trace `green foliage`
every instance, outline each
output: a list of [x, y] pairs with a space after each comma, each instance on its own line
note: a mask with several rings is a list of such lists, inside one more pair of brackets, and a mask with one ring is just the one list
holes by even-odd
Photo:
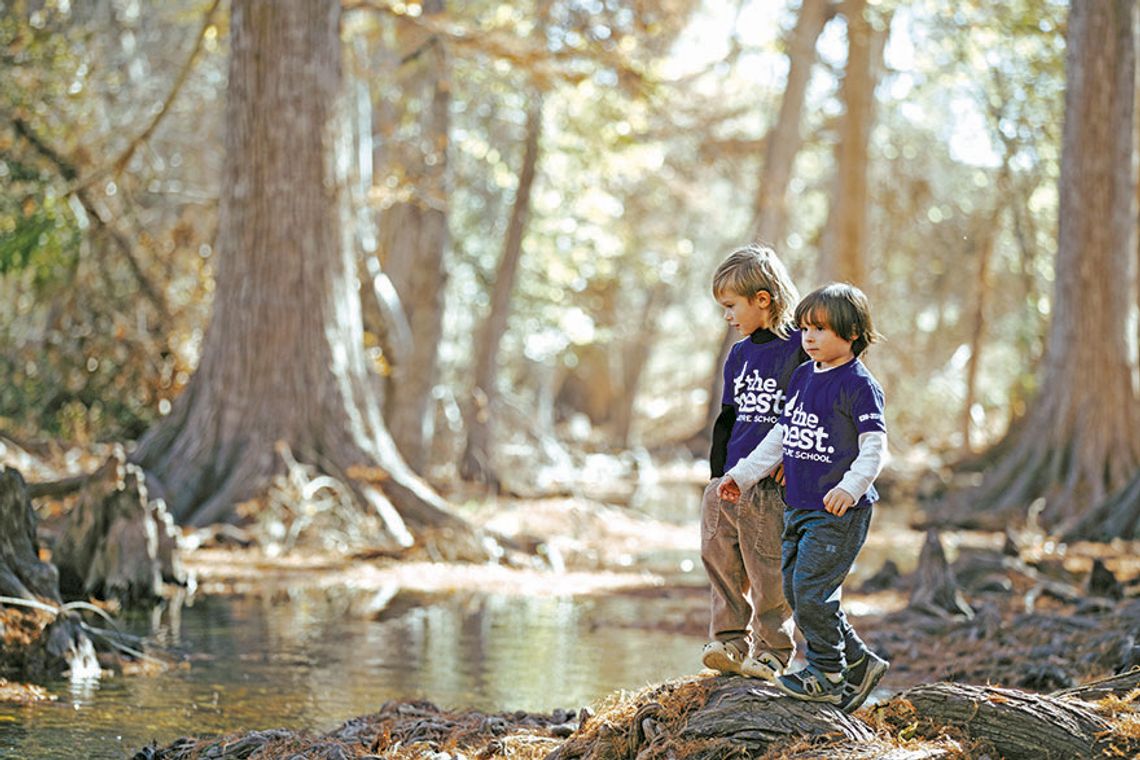
[[[617, 389], [609, 406], [619, 402], [622, 366], [640, 341], [655, 342], [641, 390], [642, 423], [673, 422], [661, 437], [682, 437], [698, 427], [723, 326], [708, 291], [708, 278], [719, 260], [748, 236], [767, 132], [777, 115], [787, 63], [781, 38], [794, 24], [798, 3], [594, 0], [517, 3], [451, 0], [437, 26], [417, 26], [415, 1], [353, 12], [345, 26], [345, 45], [370, 49], [354, 79], [372, 86], [373, 106], [393, 110], [389, 131], [379, 135], [371, 202], [375, 207], [422, 192], [412, 165], [440, 148], [420, 139], [426, 95], [405, 84], [396, 42], [409, 28], [446, 52], [451, 131], [447, 150], [448, 232], [441, 394], [462, 397], [468, 390], [472, 335], [488, 306], [521, 164], [527, 106], [541, 94], [545, 109], [539, 171], [502, 361], [512, 398], [535, 402], [568, 378]], [[61, 436], [115, 436], [139, 432], [179, 390], [194, 365], [209, 309], [225, 76], [224, 29], [215, 29], [174, 110], [120, 173], [89, 185], [98, 220], [74, 196], [76, 183], [105, 168], [142, 129], [166, 94], [206, 6], [198, 0], [160, 4], [109, 4], [103, 16], [78, 3], [46, 3], [38, 16], [14, 12], [0, 16], [0, 242], [0, 371], [10, 380], [0, 391], [0, 415]], [[889, 339], [869, 357], [890, 389], [893, 435], [946, 447], [958, 434], [964, 363], [975, 325], [982, 231], [993, 234], [977, 412], [986, 433], [999, 432], [1032, 385], [1051, 297], [1062, 99], [1065, 3], [1049, 0], [882, 1], [870, 4], [877, 26], [890, 29], [870, 148], [870, 289], [879, 326]], [[839, 79], [846, 51], [842, 18], [826, 28], [808, 94], [789, 197], [788, 235], [774, 243], [804, 291], [815, 286], [820, 237], [832, 201]], [[65, 163], [53, 161], [11, 126], [18, 117]], [[145, 297], [137, 272], [149, 277], [170, 308], [167, 316]], [[126, 258], [116, 240], [125, 240], [139, 270]]]
[[[11, 181], [9, 186], [14, 192], [0, 196], [0, 276], [32, 270], [32, 282], [38, 292], [65, 282], [67, 274], [72, 271], [78, 254], [81, 235], [75, 219], [67, 205], [52, 195], [52, 189], [42, 176], [18, 164], [0, 162], [0, 176], [8, 174]], [[21, 190], [28, 194], [18, 195]]]
[[[74, 441], [131, 438], [141, 433], [185, 383], [195, 357], [198, 331], [209, 304], [208, 230], [212, 224], [199, 218], [200, 199], [179, 197], [201, 172], [201, 165], [183, 158], [195, 150], [194, 141], [209, 136], [213, 120], [198, 113], [203, 102], [217, 99], [220, 83], [215, 62], [199, 62], [203, 77], [189, 79], [182, 93], [190, 111], [172, 114], [120, 174], [105, 169], [151, 118], [155, 104], [164, 97], [202, 20], [200, 0], [166, 4], [159, 13], [112, 2], [98, 12], [82, 3], [9, 3], [0, 17], [0, 118], [0, 359], [0, 420], [28, 436], [51, 435]], [[141, 276], [159, 289], [164, 309], [145, 293]]]

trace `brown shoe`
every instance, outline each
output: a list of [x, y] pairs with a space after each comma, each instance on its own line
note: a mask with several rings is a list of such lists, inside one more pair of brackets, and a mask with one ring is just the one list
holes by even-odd
[[784, 672], [784, 666], [774, 653], [766, 651], [761, 651], [755, 656], [748, 656], [743, 659], [740, 666], [740, 673], [745, 676], [763, 679], [769, 681], [773, 681]]
[[702, 651], [702, 664], [707, 668], [727, 674], [741, 674], [741, 669], [745, 656], [740, 650], [725, 641], [711, 641], [706, 644]]

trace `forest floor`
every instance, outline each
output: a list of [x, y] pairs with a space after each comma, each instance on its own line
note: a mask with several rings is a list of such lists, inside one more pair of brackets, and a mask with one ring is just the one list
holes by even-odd
[[[1047, 737], [1021, 754], [1001, 736], [987, 735], [969, 715], [956, 725], [953, 717], [924, 722], [915, 707], [930, 684], [987, 689], [999, 704], [1023, 693], [1036, 700], [1140, 665], [1140, 549], [1134, 543], [1062, 545], [1041, 534], [941, 533], [960, 587], [953, 610], [910, 604], [921, 575], [917, 559], [928, 534], [889, 519], [866, 549], [881, 561], [845, 591], [844, 607], [869, 645], [893, 663], [870, 703], [855, 716], [869, 734], [829, 725], [819, 731], [833, 738], [788, 735], [746, 749], [757, 757], [894, 757], [968, 758], [1034, 756], [1035, 747], [1045, 752]], [[478, 525], [519, 545], [539, 548], [529, 562], [471, 565], [294, 551], [275, 557], [253, 548], [199, 547], [184, 558], [202, 590], [211, 593], [239, 592], [268, 573], [318, 585], [338, 585], [350, 579], [358, 587], [397, 585], [409, 591], [439, 592], [468, 590], [521, 595], [614, 594], [667, 600], [672, 614], [657, 619], [615, 620], [608, 624], [649, 628], [702, 637], [707, 627], [708, 595], [702, 573], [663, 573], [644, 557], [676, 557], [699, 550], [698, 526], [659, 522], [624, 509], [583, 498], [488, 501], [465, 515]], [[555, 751], [558, 757], [725, 757], [732, 747], [670, 744], [640, 728], [644, 709], [669, 712], [675, 725], [724, 680], [699, 671], [694, 649], [694, 677], [629, 694], [618, 695], [595, 716], [557, 711], [553, 714], [448, 712], [424, 702], [390, 703], [319, 738], [286, 732], [253, 732], [225, 739], [190, 740], [139, 754], [151, 758], [229, 757], [235, 741], [265, 757], [376, 757], [544, 757]], [[1096, 708], [1105, 718], [1087, 756], [1136, 756], [1140, 722], [1131, 706], [1140, 691], [1127, 688]]]
[[[864, 549], [865, 569], [845, 587], [844, 607], [870, 647], [893, 663], [871, 702], [856, 714], [860, 727], [829, 727], [830, 741], [774, 732], [766, 744], [679, 747], [659, 739], [723, 682], [707, 673], [613, 699], [594, 716], [556, 711], [552, 715], [447, 713], [425, 702], [392, 703], [320, 737], [286, 729], [210, 739], [187, 738], [139, 751], [139, 758], [244, 757], [421, 757], [540, 757], [556, 751], [560, 757], [724, 757], [744, 751], [774, 757], [885, 757], [899, 746], [915, 753], [898, 757], [1018, 757], [996, 737], [970, 732], [971, 721], [927, 724], [913, 712], [923, 685], [948, 683], [989, 689], [1006, 688], [1040, 698], [1140, 666], [1140, 545], [1133, 543], [1063, 545], [1034, 530], [996, 534], [946, 531], [935, 537], [909, 525], [916, 513], [884, 514]], [[437, 562], [429, 550], [398, 558], [362, 550], [330, 551], [319, 520], [287, 546], [269, 539], [283, 527], [255, 521], [240, 531], [203, 530], [189, 536], [181, 558], [200, 594], [231, 594], [257, 589], [269, 575], [277, 581], [312, 587], [399, 588], [411, 592], [477, 591], [530, 596], [612, 594], [668, 600], [672, 614], [658, 619], [614, 620], [613, 624], [705, 636], [709, 596], [701, 567], [690, 566], [699, 549], [699, 525], [655, 520], [640, 512], [587, 497], [474, 499], [451, 494], [465, 518], [514, 547], [500, 562], [476, 565]], [[1140, 725], [1132, 706], [1140, 690], [1125, 689], [1100, 707], [1089, 756], [1135, 756]], [[958, 595], [944, 607], [912, 603], [916, 589], [929, 582], [918, 555], [934, 537], [947, 552]], [[875, 736], [874, 751], [852, 750], [850, 743], [868, 729]], [[59, 509], [37, 508], [49, 525]], [[913, 489], [895, 489], [902, 499], [911, 498]], [[276, 514], [285, 522], [297, 514]], [[1005, 691], [995, 701], [1010, 701]]]

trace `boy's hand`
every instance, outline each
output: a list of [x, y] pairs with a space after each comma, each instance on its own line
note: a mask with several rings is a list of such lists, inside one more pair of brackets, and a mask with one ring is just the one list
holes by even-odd
[[826, 511], [836, 516], [842, 517], [848, 509], [854, 505], [855, 501], [854, 497], [842, 489], [836, 487], [827, 492], [823, 500]]
[[717, 496], [723, 500], [735, 503], [739, 500], [741, 493], [739, 486], [731, 476], [724, 476], [717, 488]]

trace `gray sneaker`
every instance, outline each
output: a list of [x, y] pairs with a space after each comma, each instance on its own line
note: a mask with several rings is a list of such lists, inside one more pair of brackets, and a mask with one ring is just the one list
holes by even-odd
[[846, 669], [846, 684], [843, 697], [839, 704], [840, 708], [849, 713], [853, 712], [862, 705], [878, 683], [889, 669], [890, 663], [869, 650], [863, 657]]
[[775, 679], [773, 683], [777, 689], [787, 695], [800, 700], [840, 705], [846, 691], [846, 680], [833, 681], [823, 672], [810, 665], [797, 672], [783, 675]]

